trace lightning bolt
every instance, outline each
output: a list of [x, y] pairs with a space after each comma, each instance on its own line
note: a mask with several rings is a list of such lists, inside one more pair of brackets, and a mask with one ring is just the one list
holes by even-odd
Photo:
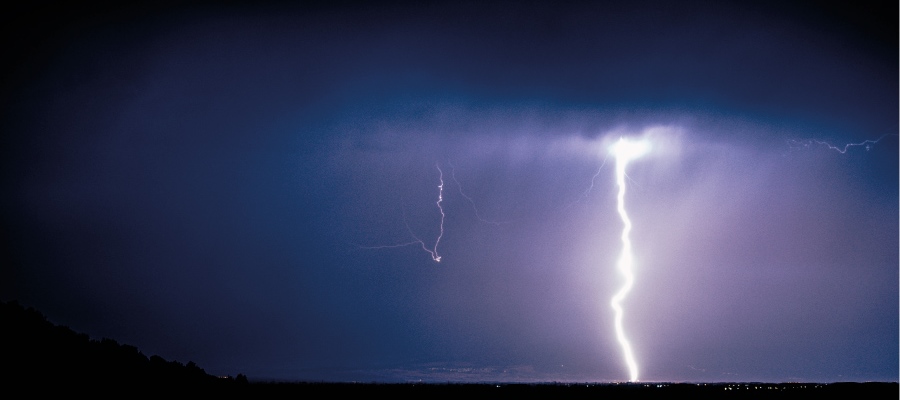
[[[444, 225], [445, 213], [443, 208], [441, 204], [443, 200], [443, 189], [444, 185], [443, 176], [443, 172], [440, 168], [436, 162], [435, 166], [439, 172], [439, 179], [440, 183], [438, 186], [439, 190], [438, 199], [436, 203], [441, 215], [440, 226], [440, 231], [433, 248], [430, 252], [434, 261], [440, 262], [441, 258], [437, 251], [438, 245], [443, 235], [444, 231]], [[423, 249], [428, 250], [424, 243], [420, 240], [422, 244]]]
[[444, 233], [444, 227], [445, 213], [442, 205], [444, 184], [443, 176], [443, 172], [438, 164], [434, 164], [439, 173], [438, 198], [436, 204], [441, 214], [439, 234], [433, 247], [429, 248], [412, 230], [409, 225], [404, 214], [404, 223], [409, 233], [415, 240], [409, 242], [391, 245], [373, 246], [358, 246], [363, 249], [380, 249], [399, 248], [419, 244], [423, 250], [429, 253], [435, 262], [440, 262], [442, 258], [438, 252], [438, 246]]
[[624, 284], [611, 300], [610, 304], [615, 312], [615, 330], [617, 339], [622, 349], [629, 372], [630, 381], [635, 383], [638, 379], [638, 368], [632, 352], [631, 346], [625, 335], [622, 323], [624, 311], [620, 303], [630, 291], [634, 283], [632, 246], [629, 235], [632, 228], [632, 224], [625, 209], [626, 177], [625, 169], [629, 162], [641, 156], [649, 150], [649, 146], [645, 141], [635, 142], [629, 141], [621, 137], [618, 142], [613, 145], [612, 152], [616, 160], [616, 178], [618, 187], [617, 206], [618, 213], [623, 223], [623, 228], [621, 236], [622, 250], [617, 263], [617, 268], [625, 280]]
[[892, 134], [888, 133], [881, 136], [876, 139], [871, 139], [856, 143], [850, 143], [846, 144], [842, 147], [836, 146], [828, 142], [813, 139], [801, 140], [789, 140], [788, 143], [791, 147], [809, 147], [815, 144], [818, 145], [825, 146], [830, 149], [838, 152], [844, 155], [852, 147], [864, 146], [867, 151], [870, 150], [872, 145], [876, 144], [886, 137], [891, 136], [897, 136], [897, 134]]

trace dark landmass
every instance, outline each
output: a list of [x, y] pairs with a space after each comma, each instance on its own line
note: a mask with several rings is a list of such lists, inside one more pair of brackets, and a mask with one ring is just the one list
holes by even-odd
[[564, 396], [568, 398], [770, 398], [832, 397], [897, 398], [900, 389], [897, 382], [791, 383], [768, 383], [752, 382], [730, 383], [548, 383], [536, 384], [514, 383], [416, 383], [394, 384], [363, 383], [291, 382], [251, 382], [239, 373], [236, 378], [209, 375], [192, 361], [184, 364], [154, 355], [148, 358], [134, 346], [121, 344], [111, 339], [91, 340], [88, 335], [75, 332], [68, 327], [54, 325], [35, 309], [24, 307], [14, 302], [0, 302], [0, 358], [5, 372], [0, 382], [7, 388], [27, 388], [29, 394], [60, 391], [128, 394], [120, 389], [173, 393], [187, 389], [194, 393], [241, 395], [256, 397], [303, 395], [307, 394], [417, 396], [429, 395], [454, 396]]
[[246, 376], [240, 375], [236, 378], [211, 376], [193, 362], [185, 364], [175, 361], [168, 361], [156, 355], [147, 357], [134, 346], [121, 344], [111, 339], [92, 340], [88, 335], [76, 332], [66, 326], [58, 326], [48, 321], [44, 315], [32, 308], [26, 308], [14, 302], [0, 302], [0, 358], [4, 373], [1, 382], [7, 387], [27, 387], [31, 394], [63, 388], [73, 389], [82, 388], [129, 387], [133, 388], [142, 387], [158, 389], [194, 387], [201, 389], [241, 385], [247, 382]]

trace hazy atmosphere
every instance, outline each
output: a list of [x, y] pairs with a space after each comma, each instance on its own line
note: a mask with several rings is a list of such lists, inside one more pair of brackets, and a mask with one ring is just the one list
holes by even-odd
[[621, 137], [648, 140], [650, 151], [628, 165], [626, 203], [633, 227], [634, 287], [623, 301], [624, 323], [643, 381], [898, 381], [898, 110], [897, 5], [847, 8], [819, 2], [635, 2], [600, 3], [481, 2], [338, 2], [330, 5], [157, 3], [108, 9], [66, 3], [36, 5], [4, 15], [3, 43], [13, 57], [3, 65], [0, 161], [0, 298], [36, 307], [52, 321], [96, 337], [108, 337], [169, 359], [195, 362], [209, 373], [263, 379], [346, 381], [626, 381], [629, 373], [614, 331], [610, 299], [624, 282], [615, 267], [621, 248], [615, 165], [609, 146]]

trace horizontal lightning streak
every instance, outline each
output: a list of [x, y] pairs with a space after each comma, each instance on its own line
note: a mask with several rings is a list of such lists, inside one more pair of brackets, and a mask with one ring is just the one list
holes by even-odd
[[886, 137], [891, 136], [897, 136], [898, 134], [890, 134], [884, 134], [876, 139], [871, 139], [856, 143], [850, 143], [846, 144], [842, 147], [836, 146], [828, 142], [813, 139], [801, 140], [789, 140], [788, 142], [790, 146], [795, 147], [809, 147], [814, 144], [821, 145], [845, 155], [851, 147], [865, 146], [866, 151], [870, 150], [872, 145], [876, 144]]
[[422, 243], [421, 240], [416, 240], [411, 242], [392, 245], [370, 246], [358, 246], [359, 248], [364, 249], [381, 249], [398, 248], [412, 245]]

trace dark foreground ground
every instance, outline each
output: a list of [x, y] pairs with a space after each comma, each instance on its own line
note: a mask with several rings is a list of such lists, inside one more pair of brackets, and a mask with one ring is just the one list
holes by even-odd
[[405, 384], [325, 383], [251, 383], [239, 389], [256, 396], [325, 393], [329, 394], [377, 396], [381, 395], [398, 396], [417, 396], [428, 395], [514, 397], [522, 395], [573, 398], [739, 398], [832, 398], [887, 398], [898, 399], [898, 383], [869, 382], [864, 383], [716, 383], [712, 384], [678, 383], [595, 384]]
[[555, 383], [537, 384], [489, 383], [473, 384], [452, 384], [300, 383], [252, 382], [240, 373], [235, 377], [219, 377], [208, 374], [193, 362], [170, 361], [155, 355], [148, 357], [133, 346], [121, 344], [111, 339], [94, 339], [65, 327], [52, 324], [38, 311], [13, 302], [0, 302], [0, 371], [0, 387], [6, 390], [0, 393], [21, 393], [20, 397], [35, 397], [64, 393], [68, 395], [87, 394], [94, 398], [120, 398], [141, 395], [222, 397], [255, 398], [344, 395], [408, 397], [437, 396], [490, 396], [494, 398], [517, 398], [523, 396], [540, 396], [550, 398], [589, 398], [593, 399], [672, 398], [702, 399], [717, 398], [745, 399], [770, 398], [825, 398], [898, 399], [898, 382], [836, 383], [704, 383], [566, 384]]

